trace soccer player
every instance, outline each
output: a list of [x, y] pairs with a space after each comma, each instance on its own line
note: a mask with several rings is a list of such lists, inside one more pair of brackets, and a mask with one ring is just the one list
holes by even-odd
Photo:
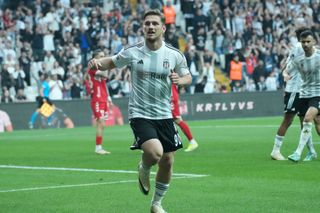
[[143, 17], [143, 23], [144, 41], [138, 43], [120, 51], [117, 55], [89, 61], [89, 67], [93, 67], [103, 70], [111, 69], [115, 67], [131, 66], [131, 71], [132, 89], [129, 100], [129, 120], [135, 139], [132, 149], [143, 149], [141, 161], [138, 165], [138, 176], [140, 191], [147, 196], [151, 188], [149, 179], [151, 167], [157, 164], [158, 168], [155, 180], [155, 190], [151, 204], [151, 212], [156, 213], [161, 213], [165, 212], [162, 207], [161, 202], [169, 188], [169, 184], [172, 176], [175, 151], [183, 147], [172, 117], [171, 108], [171, 87], [172, 83], [180, 86], [191, 84], [191, 75], [188, 69], [186, 60], [183, 54], [178, 50], [167, 44], [163, 40], [163, 35], [165, 31], [164, 16], [159, 10], [148, 10]]
[[[316, 119], [317, 115], [320, 114], [320, 63], [319, 65], [320, 57], [320, 50], [315, 48], [316, 42], [316, 37], [311, 30], [306, 30], [301, 33], [299, 38], [303, 48], [304, 54], [297, 55], [296, 57], [292, 59], [288, 67], [288, 73], [290, 76], [291, 70], [298, 69], [302, 79], [302, 83], [300, 91], [300, 99], [301, 115], [304, 116], [302, 128], [300, 135], [299, 145], [294, 153], [288, 156], [288, 159], [295, 162], [299, 161], [304, 147], [308, 141], [312, 138], [312, 121]], [[316, 153], [310, 150], [305, 158], [309, 159], [316, 158]]]
[[[107, 151], [102, 148], [103, 132], [105, 124], [105, 120], [107, 119], [108, 113], [108, 105], [107, 101], [108, 97], [107, 88], [106, 86], [107, 72], [103, 72], [97, 69], [90, 68], [84, 77], [89, 83], [90, 90], [91, 96], [91, 107], [93, 115], [96, 120], [96, 140], [95, 138], [96, 144], [95, 153], [102, 155], [110, 154], [111, 152]], [[103, 50], [98, 50], [93, 52], [93, 58], [97, 59], [105, 57]]]
[[[29, 128], [32, 129], [34, 128], [34, 124], [39, 114], [40, 112], [41, 114], [41, 107], [46, 103], [48, 104], [48, 108], [51, 108], [50, 111], [54, 111], [54, 106], [50, 99], [49, 100], [50, 87], [48, 82], [49, 80], [49, 75], [45, 73], [44, 72], [41, 76], [40, 74], [40, 81], [37, 85], [41, 84], [40, 88], [39, 89], [39, 96], [36, 97], [36, 100], [38, 105], [36, 111], [34, 111], [29, 121]], [[52, 117], [51, 116], [50, 117], [51, 113], [47, 116], [46, 116], [48, 119], [48, 123], [50, 126]]]
[[[293, 121], [296, 114], [298, 114], [302, 126], [303, 117], [299, 113], [299, 94], [302, 81], [300, 74], [298, 70], [299, 69], [291, 70], [291, 74], [290, 78], [286, 77], [287, 73], [284, 68], [283, 74], [285, 77], [286, 83], [284, 99], [284, 116], [280, 126], [275, 137], [273, 149], [271, 153], [271, 158], [275, 160], [286, 160], [286, 158], [282, 155], [280, 150], [282, 145], [283, 140], [288, 128], [289, 128]], [[300, 42], [291, 50], [287, 59], [284, 67], [289, 64], [292, 59], [298, 55], [304, 54], [304, 51], [302, 47]], [[300, 34], [304, 31], [310, 29], [308, 28], [302, 27], [296, 30], [296, 35], [299, 41]], [[313, 147], [312, 140], [309, 140], [307, 144], [309, 149], [315, 152]], [[317, 129], [319, 135], [320, 133], [320, 123], [315, 121]]]
[[13, 130], [13, 126], [11, 120], [9, 116], [5, 111], [1, 110], [0, 111], [0, 133], [3, 132], [12, 132]]
[[186, 150], [185, 148], [185, 152], [190, 152], [194, 150], [198, 147], [198, 144], [194, 138], [187, 123], [182, 119], [179, 107], [179, 97], [178, 88], [177, 86], [173, 84], [172, 87], [171, 109], [173, 118], [175, 123], [179, 126], [189, 141], [189, 145], [188, 146]]

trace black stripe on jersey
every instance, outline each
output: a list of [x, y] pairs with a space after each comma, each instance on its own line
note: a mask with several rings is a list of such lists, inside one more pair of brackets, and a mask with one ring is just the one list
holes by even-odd
[[171, 45], [166, 43], [165, 46], [168, 48], [176, 51], [180, 54], [181, 54], [182, 57], [184, 57], [184, 56], [181, 52], [181, 51]]
[[140, 42], [139, 42], [130, 46], [126, 47], [124, 50], [130, 49], [130, 48], [134, 47], [138, 47], [139, 48], [143, 46], [144, 46], [144, 42], [142, 41]]

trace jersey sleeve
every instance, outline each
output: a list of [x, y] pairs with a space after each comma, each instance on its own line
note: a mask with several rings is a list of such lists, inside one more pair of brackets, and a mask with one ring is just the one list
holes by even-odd
[[186, 75], [190, 73], [185, 56], [181, 53], [182, 54], [177, 54], [177, 61], [176, 65], [175, 70], [178, 74], [182, 76]]
[[130, 51], [125, 49], [122, 49], [119, 53], [111, 57], [112, 60], [116, 67], [119, 68], [123, 67], [129, 64], [130, 63], [132, 58], [131, 55]]

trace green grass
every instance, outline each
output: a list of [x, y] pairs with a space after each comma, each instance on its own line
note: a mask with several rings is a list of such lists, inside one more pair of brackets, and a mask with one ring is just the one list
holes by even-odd
[[[176, 155], [174, 169], [174, 173], [204, 174], [209, 176], [203, 177], [186, 178], [175, 176], [163, 204], [166, 210], [171, 213], [195, 213], [235, 212], [239, 213], [258, 212], [309, 212], [319, 212], [320, 204], [320, 165], [319, 160], [295, 163], [287, 161], [278, 162], [270, 160], [270, 155], [275, 134], [282, 117], [270, 117], [268, 118], [217, 120], [188, 122], [194, 135], [200, 145], [197, 151], [189, 153], [178, 151]], [[148, 212], [152, 193], [148, 196], [142, 195], [138, 189], [135, 170], [140, 157], [140, 151], [130, 151], [129, 147], [132, 143], [133, 139], [130, 127], [127, 125], [105, 128], [104, 144], [113, 154], [106, 156], [99, 156], [94, 153], [95, 128], [91, 127], [70, 129], [61, 129], [22, 131], [0, 134], [0, 165], [7, 165], [37, 167], [79, 168], [88, 169], [133, 171], [132, 173], [81, 171], [35, 170], [12, 168], [0, 168], [0, 212], [7, 213], [99, 213], [103, 212], [112, 213], [139, 213]], [[299, 127], [297, 119], [287, 133], [282, 149], [282, 153], [287, 156], [293, 152], [298, 144], [299, 132]], [[320, 137], [314, 134], [314, 142], [320, 142]], [[319, 144], [315, 143], [315, 149], [319, 151]]]

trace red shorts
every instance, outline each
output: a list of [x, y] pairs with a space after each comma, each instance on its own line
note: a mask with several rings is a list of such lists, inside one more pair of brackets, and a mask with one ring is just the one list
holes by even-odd
[[107, 119], [108, 115], [108, 109], [107, 102], [91, 102], [91, 107], [93, 114], [94, 118], [97, 119]]
[[179, 102], [177, 101], [172, 101], [171, 104], [171, 109], [172, 115], [174, 119], [176, 118], [180, 118], [181, 116], [179, 106]]

